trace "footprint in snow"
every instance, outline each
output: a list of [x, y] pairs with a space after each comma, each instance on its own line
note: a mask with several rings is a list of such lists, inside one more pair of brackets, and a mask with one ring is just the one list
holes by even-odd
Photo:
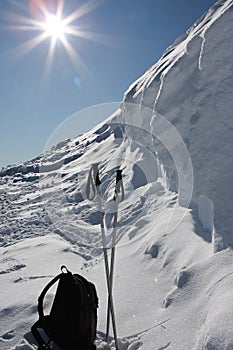
[[24, 339], [19, 343], [19, 344], [9, 350], [35, 350], [36, 348], [31, 345]]
[[39, 276], [41, 275], [37, 276], [28, 276], [20, 277], [14, 280], [14, 283], [24, 282], [28, 282], [30, 280], [40, 279], [47, 278], [51, 278], [54, 276], [50, 275], [49, 276], [43, 275]]
[[150, 257], [154, 259], [158, 257], [160, 246], [157, 244], [155, 243], [151, 245], [146, 248], [145, 254], [152, 256]]
[[9, 331], [5, 333], [1, 336], [0, 335], [0, 340], [6, 341], [10, 341], [11, 340], [15, 337], [14, 330], [10, 330], [12, 331]]
[[[141, 340], [131, 341], [127, 339], [118, 339], [118, 342], [119, 350], [138, 350], [142, 349], [142, 346], [143, 344]], [[102, 341], [98, 344], [97, 342], [97, 349], [100, 350], [111, 350], [115, 349], [115, 344], [113, 340], [110, 344], [106, 344], [108, 343]]]
[[129, 345], [130, 346], [126, 349], [129, 350], [137, 350], [142, 349], [142, 345], [143, 345], [142, 341], [138, 340], [139, 341], [136, 341]]
[[17, 271], [26, 267], [26, 265], [25, 264], [21, 264], [20, 263], [12, 265], [7, 268], [0, 271], [0, 275], [2, 274], [6, 274], [12, 272]]
[[157, 350], [163, 350], [168, 349], [169, 345], [170, 347], [171, 342], [169, 342], [169, 343], [162, 347]]

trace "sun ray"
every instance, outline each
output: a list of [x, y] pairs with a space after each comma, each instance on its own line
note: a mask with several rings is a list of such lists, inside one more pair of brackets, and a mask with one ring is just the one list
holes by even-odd
[[83, 5], [70, 15], [65, 18], [64, 20], [64, 24], [65, 26], [73, 22], [79, 18], [84, 16], [88, 13], [89, 13], [101, 5], [105, 2], [105, 0], [101, 0], [97, 2], [96, 0], [90, 0], [85, 4]]
[[74, 49], [70, 43], [64, 35], [60, 38], [61, 40], [63, 45], [68, 55], [77, 71], [81, 70], [89, 75], [90, 73], [85, 63], [82, 59], [80, 55]]
[[5, 30], [9, 30], [26, 31], [41, 31], [41, 28], [35, 27], [36, 26], [18, 25], [8, 25], [1, 28], [1, 29]]
[[65, 31], [65, 33], [73, 35], [79, 37], [81, 37], [88, 40], [100, 43], [101, 44], [112, 46], [113, 46], [113, 40], [111, 36], [106, 34], [99, 34], [84, 30], [78, 29], [74, 26], [68, 26]]
[[19, 25], [21, 24], [23, 26], [27, 24], [28, 25], [32, 27], [30, 28], [34, 28], [41, 29], [42, 27], [42, 22], [38, 20], [17, 14], [13, 13], [11, 13], [10, 16], [10, 21], [13, 22], [14, 22]]
[[46, 61], [46, 69], [47, 67], [46, 71], [50, 70], [51, 69], [54, 58], [54, 56], [56, 45], [56, 38], [52, 37], [51, 38], [50, 44], [49, 48]]
[[56, 16], [59, 18], [63, 18], [62, 17], [64, 6], [64, 0], [59, 0], [58, 3], [56, 12]]
[[[44, 0], [37, 0], [35, 3], [30, 1], [31, 6], [32, 8], [34, 3], [34, 7], [39, 9], [43, 14], [46, 18], [49, 14], [49, 12], [46, 6], [46, 1]], [[31, 9], [32, 14], [33, 13], [33, 9]]]
[[40, 44], [47, 38], [48, 38], [48, 34], [44, 32], [40, 34], [32, 39], [29, 40], [11, 50], [7, 52], [11, 57], [18, 58], [16, 59], [22, 58], [28, 54], [36, 47]]
[[53, 37], [51, 37], [50, 44], [44, 68], [42, 79], [41, 84], [42, 82], [43, 89], [41, 86], [41, 90], [43, 90], [43, 93], [47, 94], [48, 90], [51, 73], [52, 68], [54, 59], [54, 55], [56, 46], [56, 39]]

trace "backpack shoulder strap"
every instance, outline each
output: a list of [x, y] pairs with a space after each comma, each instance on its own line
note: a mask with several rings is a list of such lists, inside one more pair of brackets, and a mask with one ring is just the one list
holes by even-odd
[[[45, 286], [38, 299], [38, 308], [39, 318], [44, 317], [43, 305], [43, 301], [46, 294], [51, 287], [65, 274], [62, 272], [56, 276]], [[65, 273], [69, 274], [73, 274], [63, 265], [61, 268], [61, 270], [66, 269], [67, 272]]]
[[[50, 324], [49, 323], [49, 317], [51, 316], [44, 316], [43, 305], [43, 301], [46, 294], [49, 289], [61, 278], [64, 274], [63, 270], [65, 269], [66, 270], [66, 274], [73, 274], [63, 265], [61, 268], [62, 273], [61, 273], [56, 276], [45, 286], [38, 299], [38, 307], [39, 319], [31, 328], [32, 333], [38, 344], [39, 345], [38, 350], [51, 350], [52, 348], [50, 345], [50, 337], [48, 333], [47, 335], [46, 329], [46, 325]], [[44, 329], [44, 330], [48, 337], [48, 341], [45, 341], [38, 330], [40, 328]]]

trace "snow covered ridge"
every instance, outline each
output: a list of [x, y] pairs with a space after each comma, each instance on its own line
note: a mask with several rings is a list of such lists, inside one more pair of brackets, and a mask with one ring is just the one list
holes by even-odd
[[[153, 111], [159, 113], [172, 123], [185, 142], [191, 158], [194, 172], [194, 181], [193, 204], [198, 211], [206, 214], [200, 214], [203, 218], [202, 222], [206, 229], [213, 232], [214, 251], [218, 251], [229, 246], [233, 248], [233, 234], [232, 230], [233, 224], [233, 192], [232, 181], [233, 165], [232, 161], [233, 147], [233, 139], [232, 135], [233, 125], [232, 113], [233, 109], [233, 80], [232, 67], [233, 48], [231, 44], [233, 35], [233, 4], [232, 0], [219, 1], [211, 8], [182, 36], [175, 41], [165, 52], [161, 59], [130, 87], [125, 94], [124, 103], [136, 103], [140, 108], [147, 107], [152, 110], [148, 123], [153, 119]], [[171, 174], [165, 164], [168, 178]], [[141, 125], [146, 122], [142, 118]], [[160, 145], [155, 145], [156, 150]], [[215, 229], [210, 228], [214, 225]]]
[[[2, 245], [13, 243], [21, 237], [25, 238], [30, 237], [32, 229], [36, 228], [36, 235], [44, 235], [48, 233], [56, 233], [63, 236], [71, 242], [76, 242], [79, 235], [77, 250], [86, 259], [93, 254], [101, 254], [101, 241], [98, 232], [99, 217], [94, 204], [87, 201], [85, 191], [88, 173], [92, 163], [99, 161], [104, 172], [102, 182], [102, 187], [106, 202], [106, 223], [110, 226], [113, 214], [111, 206], [115, 177], [115, 171], [119, 168], [123, 169], [126, 189], [126, 199], [134, 192], [139, 196], [135, 203], [125, 202], [121, 209], [121, 221], [122, 231], [119, 231], [118, 242], [132, 223], [127, 216], [142, 215], [153, 208], [153, 195], [159, 191], [168, 191], [169, 197], [175, 204], [179, 198], [179, 203], [188, 208], [192, 195], [193, 177], [192, 166], [187, 149], [182, 139], [173, 126], [162, 116], [156, 115], [155, 121], [161, 126], [152, 134], [149, 125], [140, 126], [141, 110], [139, 114], [134, 104], [128, 104], [128, 111], [124, 113], [128, 123], [119, 120], [120, 109], [104, 124], [87, 133], [72, 140], [68, 139], [30, 162], [5, 168], [0, 174], [0, 192], [3, 203], [2, 210], [2, 220], [0, 228], [2, 240]], [[176, 209], [182, 210], [174, 205], [174, 210], [167, 222], [165, 231], [169, 232], [175, 229], [180, 223], [187, 210], [176, 216]], [[169, 165], [169, 171], [174, 179], [174, 191], [179, 192], [178, 198], [176, 193], [170, 192], [167, 176], [164, 170], [164, 164]], [[161, 204], [157, 220], [169, 204], [166, 198]], [[92, 226], [93, 234], [92, 238], [86, 236], [85, 232], [88, 226]], [[160, 141], [160, 149], [154, 147], [155, 137]], [[145, 117], [152, 112], [149, 108], [143, 111]]]
[[125, 93], [125, 100], [129, 101], [131, 96], [134, 99], [137, 95], [142, 94], [145, 89], [149, 87], [152, 82], [156, 79], [160, 79], [164, 77], [169, 71], [179, 60], [183, 55], [188, 54], [188, 47], [191, 41], [196, 37], [200, 37], [202, 40], [200, 53], [198, 63], [198, 67], [201, 71], [201, 66], [202, 52], [204, 47], [205, 41], [205, 35], [208, 30], [214, 23], [217, 20], [223, 15], [225, 11], [231, 10], [232, 0], [219, 0], [198, 20], [194, 24], [194, 25], [187, 30], [186, 33], [177, 38], [174, 43], [167, 48], [159, 61], [157, 62], [148, 70], [137, 80], [133, 83]]

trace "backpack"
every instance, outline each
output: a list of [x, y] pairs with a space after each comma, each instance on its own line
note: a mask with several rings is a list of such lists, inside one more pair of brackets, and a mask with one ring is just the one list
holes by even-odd
[[[39, 345], [38, 350], [52, 349], [52, 341], [62, 350], [92, 350], [96, 349], [94, 342], [96, 337], [97, 317], [98, 299], [95, 286], [79, 274], [72, 274], [64, 265], [61, 268], [62, 273], [53, 278], [45, 287], [38, 299], [38, 306], [39, 320], [30, 328], [34, 337]], [[58, 281], [58, 285], [49, 316], [44, 314], [43, 305], [44, 297], [51, 286]]]

